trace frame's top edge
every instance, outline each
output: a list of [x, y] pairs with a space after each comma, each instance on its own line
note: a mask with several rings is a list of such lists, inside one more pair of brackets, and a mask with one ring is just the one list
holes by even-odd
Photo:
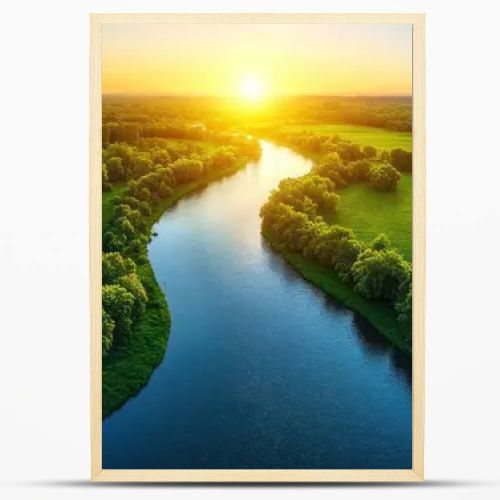
[[383, 23], [406, 24], [415, 24], [423, 22], [425, 18], [425, 13], [89, 13], [91, 22], [103, 24], [124, 23], [177, 23], [181, 22], [200, 23], [215, 23], [223, 21], [230, 23], [268, 23], [295, 23], [299, 24], [306, 23], [324, 24], [331, 23]]

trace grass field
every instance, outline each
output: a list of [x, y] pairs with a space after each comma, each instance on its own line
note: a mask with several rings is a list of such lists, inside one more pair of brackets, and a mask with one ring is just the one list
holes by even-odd
[[411, 174], [403, 174], [395, 192], [383, 192], [377, 191], [367, 184], [357, 184], [346, 187], [338, 192], [341, 197], [340, 205], [336, 214], [328, 221], [352, 229], [357, 237], [364, 242], [369, 242], [380, 233], [385, 233], [389, 238], [395, 247], [399, 249], [407, 260], [411, 261], [412, 255], [412, 178]]
[[396, 148], [401, 148], [407, 151], [412, 151], [412, 136], [411, 132], [400, 132], [379, 128], [342, 124], [292, 124], [278, 127], [281, 132], [300, 133], [311, 132], [318, 135], [338, 135], [344, 139], [363, 146], [372, 146], [378, 149], [385, 150], [390, 150]]

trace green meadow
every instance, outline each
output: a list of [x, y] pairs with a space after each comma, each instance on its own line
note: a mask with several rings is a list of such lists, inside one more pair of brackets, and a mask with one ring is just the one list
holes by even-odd
[[302, 133], [311, 132], [318, 135], [338, 135], [344, 139], [363, 146], [372, 146], [378, 149], [385, 150], [389, 150], [397, 148], [401, 148], [407, 151], [412, 151], [412, 133], [395, 131], [380, 128], [343, 124], [319, 124], [296, 124], [284, 125], [280, 127], [280, 132], [291, 133]]
[[336, 214], [328, 222], [351, 228], [360, 240], [368, 242], [381, 233], [385, 233], [396, 248], [400, 250], [407, 260], [411, 261], [412, 253], [412, 174], [402, 174], [396, 190], [392, 192], [384, 192], [373, 189], [370, 185], [365, 183], [351, 185], [339, 191], [341, 198], [340, 205]]

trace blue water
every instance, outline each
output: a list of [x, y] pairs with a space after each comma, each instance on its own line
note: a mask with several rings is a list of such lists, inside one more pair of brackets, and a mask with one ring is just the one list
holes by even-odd
[[103, 422], [103, 468], [411, 468], [411, 361], [394, 350], [356, 314], [335, 304], [285, 265], [266, 245], [260, 235], [259, 210], [270, 192], [284, 177], [301, 175], [311, 169], [310, 161], [289, 150], [263, 141], [263, 158], [231, 177], [212, 184], [202, 192], [181, 201], [177, 207], [164, 214], [154, 229], [159, 235], [149, 245], [149, 256], [156, 276], [167, 297], [172, 316], [171, 333], [165, 358], [152, 376], [146, 388]]

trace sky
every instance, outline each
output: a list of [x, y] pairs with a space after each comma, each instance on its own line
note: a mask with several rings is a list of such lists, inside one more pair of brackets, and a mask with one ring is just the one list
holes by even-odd
[[105, 24], [102, 29], [102, 75], [103, 93], [144, 93], [186, 95], [216, 95], [231, 96], [242, 94], [252, 97], [264, 95], [411, 95], [412, 81], [412, 25], [382, 24]]

